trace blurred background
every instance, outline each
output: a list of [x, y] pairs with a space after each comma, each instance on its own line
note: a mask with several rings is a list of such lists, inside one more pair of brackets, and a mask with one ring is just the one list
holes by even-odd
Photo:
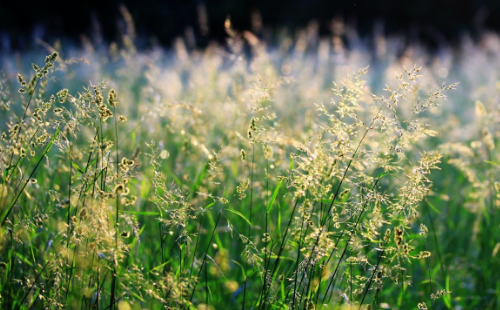
[[122, 5], [129, 11], [136, 27], [138, 47], [147, 47], [153, 44], [169, 47], [176, 37], [188, 35], [195, 39], [197, 46], [203, 47], [213, 40], [221, 41], [225, 39], [224, 22], [229, 16], [235, 30], [250, 30], [259, 36], [267, 36], [268, 41], [281, 32], [293, 35], [298, 29], [303, 29], [313, 21], [320, 34], [326, 35], [332, 33], [332, 20], [340, 20], [362, 37], [370, 37], [374, 33], [392, 36], [400, 35], [407, 41], [422, 43], [431, 48], [436, 48], [442, 45], [456, 45], [464, 35], [475, 38], [486, 30], [500, 30], [500, 1], [491, 0], [479, 1], [428, 0], [414, 1], [403, 1], [381, 0], [376, 1], [342, 0], [335, 1], [319, 0], [283, 0], [269, 1], [257, 0], [181, 1], [131, 0], [119, 1], [115, 0], [103, 1], [92, 0], [86, 1], [69, 1], [55, 0], [50, 2], [44, 1], [0, 1], [0, 40], [3, 49], [23, 49], [30, 48], [35, 39], [47, 40], [57, 38], [80, 42], [82, 34], [98, 36], [97, 40], [112, 41], [117, 39], [124, 30], [120, 9]]

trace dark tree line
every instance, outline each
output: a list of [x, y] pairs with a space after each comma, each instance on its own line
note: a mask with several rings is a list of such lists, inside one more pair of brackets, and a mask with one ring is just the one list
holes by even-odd
[[214, 39], [221, 40], [225, 35], [223, 27], [224, 20], [230, 16], [235, 29], [251, 29], [254, 13], [259, 12], [265, 28], [274, 29], [285, 27], [291, 31], [304, 27], [313, 19], [318, 22], [320, 32], [324, 34], [329, 32], [329, 20], [338, 16], [354, 26], [361, 35], [369, 35], [373, 30], [374, 22], [382, 22], [386, 34], [410, 34], [427, 43], [434, 44], [440, 40], [445, 40], [449, 43], [455, 43], [464, 32], [476, 34], [485, 29], [500, 30], [500, 1], [492, 0], [481, 1], [431, 0], [406, 1], [380, 0], [219, 0], [208, 1], [110, 0], [69, 1], [65, 0], [39, 1], [13, 1], [1, 0], [0, 5], [0, 35], [22, 48], [33, 36], [49, 38], [62, 37], [78, 40], [80, 35], [94, 33], [98, 24], [99, 31], [107, 41], [114, 39], [119, 35], [120, 4], [124, 4], [130, 12], [135, 22], [139, 39], [146, 43], [153, 35], [162, 45], [169, 45], [174, 37], [184, 34], [186, 28], [191, 26], [200, 44]]

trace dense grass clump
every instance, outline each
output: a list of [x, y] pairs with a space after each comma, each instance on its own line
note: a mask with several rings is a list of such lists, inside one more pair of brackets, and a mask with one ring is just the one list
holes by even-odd
[[[498, 303], [500, 289], [495, 281], [499, 231], [498, 216], [500, 186], [495, 177], [499, 159], [496, 150], [498, 110], [492, 104], [475, 103], [476, 119], [471, 121], [466, 114], [453, 113], [458, 96], [446, 103], [446, 95], [454, 94], [457, 84], [442, 83], [439, 77], [461, 68], [459, 59], [433, 69], [421, 57], [413, 60], [426, 66], [404, 66], [410, 58], [393, 59], [390, 50], [374, 61], [374, 70], [365, 66], [362, 50], [346, 51], [339, 40], [322, 41], [300, 36], [294, 42], [284, 38], [280, 49], [271, 49], [248, 32], [241, 36], [227, 25], [231, 39], [225, 51], [214, 45], [203, 51], [187, 48], [180, 39], [173, 52], [137, 52], [130, 37], [108, 49], [88, 43], [85, 50], [64, 51], [56, 46], [42, 64], [8, 69], [0, 84], [1, 124], [0, 159], [0, 253], [0, 303], [4, 309], [56, 308], [109, 309], [441, 309], [462, 306], [494, 309]], [[455, 123], [472, 128], [471, 136], [453, 135]], [[468, 81], [465, 75], [457, 75], [456, 81]]]

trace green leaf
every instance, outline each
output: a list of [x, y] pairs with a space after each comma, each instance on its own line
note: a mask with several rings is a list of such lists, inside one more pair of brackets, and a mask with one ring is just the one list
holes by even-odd
[[24, 256], [21, 253], [17, 252], [14, 254], [22, 261], [26, 264], [30, 266], [31, 267], [33, 266], [31, 262]]
[[55, 140], [60, 132], [60, 127], [58, 127], [56, 131], [53, 136], [52, 136], [50, 141], [46, 147], [42, 156], [46, 155], [49, 152], [53, 145]]
[[142, 179], [142, 181], [140, 187], [140, 197], [143, 199], [147, 199], [150, 189], [150, 184], [145, 176]]
[[388, 174], [384, 172], [380, 174], [379, 174], [377, 178], [378, 179], [379, 179], [385, 176], [386, 175]]
[[[286, 291], [285, 285], [285, 281], [281, 281], [280, 288], [281, 296], [282, 300], [285, 300], [286, 298], [285, 290]], [[286, 308], [284, 309], [288, 309], [288, 306], [285, 305]]]
[[229, 211], [239, 216], [244, 220], [251, 226], [252, 226], [251, 222], [240, 212], [236, 210], [229, 208], [224, 209], [228, 211]]
[[146, 300], [142, 298], [142, 297], [135, 293], [132, 293], [133, 296], [137, 298], [137, 300], [140, 300], [142, 302], [146, 302]]
[[156, 215], [156, 216], [160, 214], [157, 212], [138, 211], [126, 211], [124, 210], [121, 212], [125, 213], [137, 215]]
[[287, 310], [289, 309], [288, 305], [287, 305], [280, 301], [279, 302], [278, 300], [279, 304], [275, 304], [271, 305], [272, 308], [283, 309]]
[[281, 213], [281, 205], [278, 201], [278, 209], [279, 207], [278, 214], [278, 221], [276, 225], [277, 225], [277, 231], [279, 235], [280, 240], [281, 238], [281, 220], [282, 222]]
[[202, 183], [209, 168], [209, 163], [207, 163], [204, 167], [203, 169], [198, 176], [197, 179], [196, 183], [193, 184], [190, 189], [191, 196], [193, 196], [197, 191], [199, 187]]
[[171, 262], [174, 259], [171, 259], [165, 262], [166, 263], [160, 264], [161, 265], [155, 267], [146, 273], [148, 274], [156, 270], [157, 270]]
[[280, 188], [281, 184], [282, 184], [282, 180], [280, 180], [277, 185], [275, 189], [267, 207], [267, 213], [269, 213], [274, 203]]
[[[449, 294], [443, 296], [443, 300], [445, 304], [448, 309], [452, 309], [451, 299], [451, 295]], [[447, 275], [446, 274], [445, 287], [446, 291], [448, 291], [449, 293], [450, 289], [449, 276]]]
[[85, 168], [84, 170], [83, 168], [83, 172], [87, 172], [88, 168], [89, 167], [93, 166], [93, 165], [97, 160], [97, 158], [95, 158], [95, 159], [88, 163], [86, 167]]
[[216, 202], [213, 202], [211, 203], [205, 207], [205, 210], [209, 210]]
[[230, 260], [234, 263], [238, 265], [241, 269], [243, 275], [243, 279], [247, 278], [246, 277], [246, 274], [245, 269], [241, 264], [234, 260]]
[[[107, 168], [103, 168], [103, 170], [102, 168], [98, 175], [96, 175], [92, 183], [95, 183], [102, 175]], [[86, 192], [90, 191], [91, 188], [92, 190], [92, 186], [88, 186], [87, 190], [86, 191]]]
[[[280, 256], [279, 255], [280, 259], [284, 260], [288, 260], [294, 262], [295, 262], [295, 259], [293, 258], [288, 257], [281, 255]], [[270, 257], [270, 258], [275, 259], [277, 259], [278, 258], [278, 255], [272, 254]]]
[[433, 283], [435, 285], [439, 285], [439, 282], [433, 279], [431, 279], [433, 280], [427, 279], [420, 282], [421, 286], [422, 285], [430, 283]]
[[292, 171], [294, 167], [293, 160], [292, 156], [290, 156], [290, 168]]
[[4, 178], [7, 177], [8, 173], [10, 170], [15, 168], [16, 166], [14, 165], [12, 165], [8, 167], [4, 172]]
[[332, 200], [330, 199], [318, 199], [317, 201], [319, 202], [331, 204]]
[[84, 174], [84, 173], [80, 168], [75, 162], [72, 162], [72, 164], [73, 168], [77, 170], [80, 174]]
[[438, 214], [440, 214], [440, 211], [431, 203], [427, 200], [426, 201], [428, 205], [432, 210]]
[[182, 181], [172, 172], [171, 171], [171, 176], [172, 176], [175, 182], [178, 186], [182, 186]]

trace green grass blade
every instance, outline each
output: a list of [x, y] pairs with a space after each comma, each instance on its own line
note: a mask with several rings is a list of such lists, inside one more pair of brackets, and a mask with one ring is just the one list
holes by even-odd
[[282, 180], [280, 180], [277, 185], [275, 189], [267, 207], [266, 212], [269, 213], [274, 203], [277, 196], [282, 183]]

